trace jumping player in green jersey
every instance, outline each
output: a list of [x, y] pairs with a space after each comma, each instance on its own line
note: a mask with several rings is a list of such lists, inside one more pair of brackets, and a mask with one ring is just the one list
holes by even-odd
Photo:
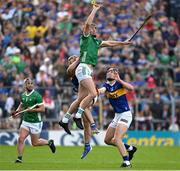
[[36, 91], [35, 92], [33, 82], [30, 78], [26, 78], [24, 82], [25, 90], [25, 91], [21, 96], [21, 102], [16, 111], [12, 113], [12, 117], [16, 119], [15, 115], [16, 113], [29, 108], [35, 105], [37, 105], [37, 107], [33, 109], [29, 109], [29, 110], [23, 113], [22, 119], [22, 123], [20, 127], [18, 140], [17, 145], [18, 158], [16, 159], [15, 163], [22, 163], [22, 159], [24, 147], [24, 142], [28, 135], [32, 136], [31, 137], [31, 141], [33, 146], [39, 146], [48, 145], [53, 153], [55, 153], [56, 149], [55, 145], [53, 140], [49, 140], [49, 141], [45, 139], [39, 138], [42, 128], [43, 122], [42, 124], [41, 116], [40, 112], [41, 113], [45, 111], [45, 108], [42, 100], [42, 96]]
[[[75, 103], [73, 103], [63, 118], [61, 122], [60, 120], [60, 125], [64, 128], [66, 132], [69, 130], [68, 125], [69, 120], [71, 115], [71, 111], [75, 110], [78, 105], [78, 109], [76, 114], [74, 120], [79, 128], [83, 128], [81, 121], [81, 117], [85, 110], [97, 95], [97, 91], [94, 82], [92, 78], [93, 70], [97, 63], [98, 53], [98, 49], [102, 47], [115, 47], [119, 46], [128, 45], [132, 43], [128, 41], [123, 42], [115, 41], [103, 41], [96, 38], [97, 33], [96, 26], [93, 22], [96, 12], [100, 9], [101, 5], [97, 4], [92, 6], [94, 7], [93, 8], [90, 14], [87, 19], [83, 28], [83, 32], [80, 39], [80, 63], [76, 69], [75, 74], [78, 80], [79, 84], [79, 92], [88, 92], [88, 94], [84, 99], [79, 96]], [[91, 125], [91, 129], [95, 129], [96, 127], [95, 123]]]

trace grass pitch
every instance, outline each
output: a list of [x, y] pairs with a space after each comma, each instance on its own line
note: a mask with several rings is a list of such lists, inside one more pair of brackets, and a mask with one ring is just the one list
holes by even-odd
[[[42, 147], [38, 147], [26, 146], [23, 158], [23, 164], [15, 164], [14, 162], [16, 158], [16, 146], [0, 146], [0, 170], [123, 170], [119, 167], [122, 161], [121, 157], [120, 157], [118, 152], [115, 147], [98, 147], [100, 146], [93, 147], [93, 150], [88, 154], [87, 158], [81, 160], [80, 157], [84, 147], [57, 147], [57, 150], [55, 154], [52, 154], [47, 146]], [[180, 147], [138, 147], [138, 150], [135, 155], [132, 161], [132, 168], [129, 170], [180, 170]]]

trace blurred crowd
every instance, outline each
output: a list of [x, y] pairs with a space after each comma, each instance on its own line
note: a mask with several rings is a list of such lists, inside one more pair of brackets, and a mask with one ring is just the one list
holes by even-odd
[[[79, 42], [82, 26], [92, 8], [88, 0], [8, 0], [4, 2], [0, 1], [0, 120], [0, 129], [12, 128], [17, 129], [19, 121], [7, 122], [4, 118], [10, 116], [11, 111], [18, 107], [20, 94], [23, 92], [23, 82], [24, 78], [29, 77], [33, 78], [37, 89], [42, 95], [46, 110], [45, 114], [42, 118], [45, 120], [44, 129], [60, 129], [58, 125], [58, 121], [63, 115], [76, 95], [72, 95], [72, 87], [69, 79], [66, 74], [67, 62], [67, 58], [71, 55], [79, 55]], [[147, 130], [178, 130], [180, 125], [180, 109], [179, 105], [180, 95], [180, 23], [178, 20], [180, 13], [171, 13], [170, 1], [158, 0], [103, 0], [103, 7], [99, 10], [95, 20], [99, 33], [98, 38], [105, 40], [116, 40], [123, 41], [129, 38], [137, 29], [148, 15], [152, 13], [153, 16], [148, 23], [142, 30], [133, 40], [133, 45], [124, 47], [110, 49], [106, 48], [99, 49], [99, 62], [94, 73], [94, 79], [99, 88], [105, 80], [105, 71], [108, 66], [114, 66], [119, 68], [121, 78], [132, 83], [135, 87], [135, 91], [127, 94], [128, 100], [134, 115], [134, 121], [130, 129]], [[106, 129], [114, 114], [108, 100], [104, 97], [100, 97], [99, 102], [92, 109], [92, 113], [100, 128]], [[175, 127], [171, 128], [173, 119], [175, 123]]]

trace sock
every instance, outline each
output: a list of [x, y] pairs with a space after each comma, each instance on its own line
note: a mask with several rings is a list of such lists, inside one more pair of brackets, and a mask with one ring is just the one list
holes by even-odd
[[85, 148], [89, 148], [90, 147], [90, 143], [85, 143]]
[[134, 148], [132, 146], [124, 143], [124, 145], [127, 151], [130, 151]]
[[18, 159], [21, 160], [22, 160], [22, 156], [18, 156]]
[[75, 116], [75, 118], [81, 118], [82, 115], [84, 111], [84, 109], [83, 109], [80, 107], [79, 107], [77, 112]]
[[48, 145], [50, 145], [50, 140], [48, 140]]
[[91, 129], [96, 129], [96, 125], [97, 124], [93, 123], [90, 125]]
[[123, 160], [125, 161], [129, 161], [129, 157], [127, 156], [123, 156]]
[[127, 149], [131, 146], [129, 145], [124, 143], [124, 145], [127, 151]]
[[67, 112], [64, 116], [62, 120], [63, 123], [68, 123], [69, 119], [71, 118], [71, 114]]

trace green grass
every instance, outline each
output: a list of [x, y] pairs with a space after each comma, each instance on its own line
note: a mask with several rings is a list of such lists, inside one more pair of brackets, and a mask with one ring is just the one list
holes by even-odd
[[[16, 158], [16, 146], [0, 146], [0, 170], [123, 170], [119, 167], [122, 160], [120, 156], [119, 156], [118, 152], [115, 147], [100, 147], [96, 146], [85, 159], [81, 160], [80, 157], [83, 147], [58, 147], [56, 153], [54, 154], [51, 153], [48, 147], [36, 147], [26, 146], [23, 158], [23, 164], [15, 164], [14, 161]], [[180, 147], [138, 147], [138, 150], [135, 155], [132, 162], [132, 170], [180, 170]]]

